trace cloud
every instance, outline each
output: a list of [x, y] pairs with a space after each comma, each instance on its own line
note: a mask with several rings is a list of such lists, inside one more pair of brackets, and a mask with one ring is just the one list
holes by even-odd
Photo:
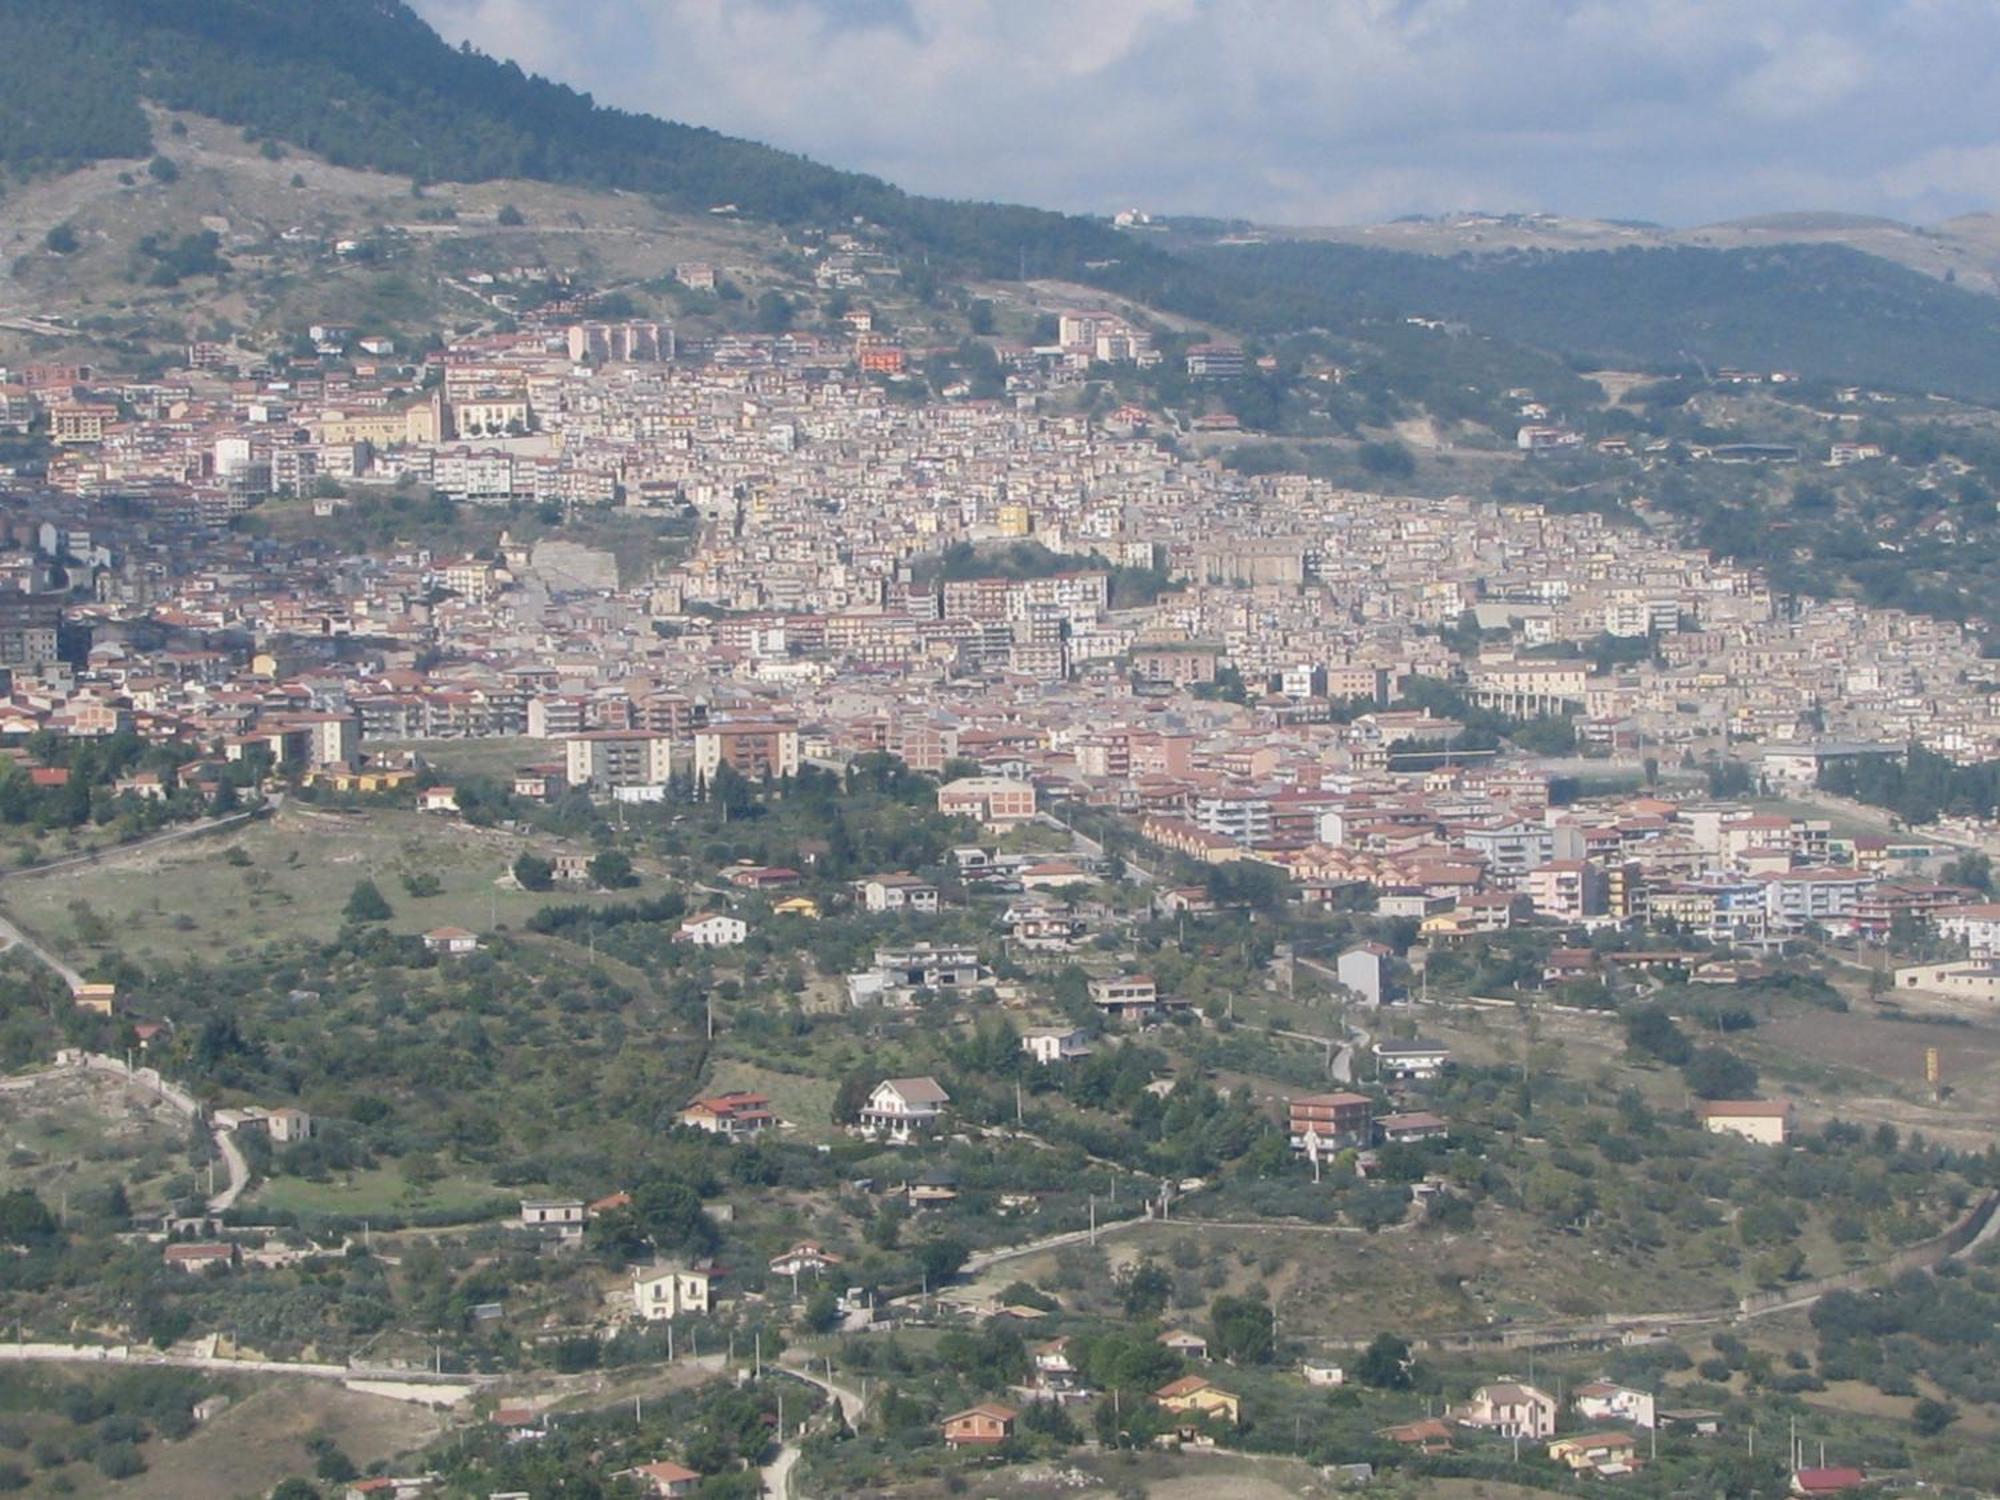
[[1532, 208], [1683, 223], [1798, 207], [1926, 217], [1990, 206], [2000, 142], [2000, 9], [1986, 0], [999, 0], [413, 0], [443, 34], [593, 92], [600, 100], [766, 141], [921, 191], [1099, 211], [1128, 205], [1301, 223], [1464, 208]]

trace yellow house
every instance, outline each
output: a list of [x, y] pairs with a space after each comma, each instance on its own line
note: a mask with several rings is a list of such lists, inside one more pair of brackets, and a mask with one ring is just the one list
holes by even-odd
[[339, 793], [373, 794], [393, 791], [414, 782], [418, 774], [417, 769], [405, 767], [356, 769], [339, 764], [308, 770], [303, 779], [306, 785], [323, 786]]
[[1180, 1414], [1205, 1418], [1218, 1418], [1234, 1425], [1240, 1421], [1240, 1397], [1215, 1386], [1203, 1377], [1189, 1374], [1154, 1391], [1155, 1402], [1164, 1410]]
[[73, 1000], [78, 1007], [105, 1016], [114, 1014], [116, 1007], [116, 985], [108, 982], [92, 982], [78, 985], [73, 989]]
[[796, 895], [774, 904], [773, 911], [775, 915], [795, 915], [810, 920], [819, 920], [821, 912], [816, 900], [806, 896]]

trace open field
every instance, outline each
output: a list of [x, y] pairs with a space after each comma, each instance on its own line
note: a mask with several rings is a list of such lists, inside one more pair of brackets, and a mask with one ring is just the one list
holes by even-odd
[[129, 1091], [103, 1075], [65, 1072], [0, 1088], [0, 1187], [31, 1189], [53, 1208], [119, 1184], [133, 1212], [159, 1211], [166, 1206], [166, 1183], [186, 1173], [187, 1126], [179, 1114], [148, 1093]]
[[[410, 934], [449, 924], [489, 932], [497, 923], [517, 927], [548, 901], [597, 900], [590, 893], [531, 893], [496, 884], [527, 843], [518, 837], [400, 808], [372, 808], [362, 815], [293, 806], [225, 837], [188, 842], [97, 865], [6, 883], [0, 903], [24, 928], [86, 970], [117, 955], [145, 966], [244, 957], [276, 941], [330, 939], [341, 926], [343, 908], [357, 880], [373, 879], [395, 911], [388, 928]], [[439, 895], [418, 898], [407, 893], [403, 877], [426, 874], [443, 883]]]
[[149, 1470], [135, 1479], [113, 1484], [86, 1465], [70, 1465], [65, 1471], [81, 1500], [142, 1494], [152, 1500], [246, 1500], [264, 1496], [285, 1477], [312, 1475], [314, 1460], [306, 1445], [308, 1438], [328, 1437], [360, 1467], [416, 1450], [439, 1433], [440, 1417], [420, 1406], [350, 1391], [323, 1381], [269, 1380], [247, 1390], [229, 1408], [180, 1443], [150, 1442], [142, 1450]]
[[[1896, 1019], [1863, 1001], [1847, 1014], [1806, 1013], [1783, 1016], [1732, 1040], [1735, 1047], [1765, 1072], [1771, 1088], [1787, 1088], [1818, 1111], [1863, 1121], [1887, 1121], [1956, 1145], [1978, 1150], [1990, 1142], [2000, 1118], [2000, 1028], [1980, 1019], [1965, 1025], [1954, 1003], [1898, 997], [1909, 1019]], [[1946, 1094], [1942, 1103], [1934, 1102], [1925, 1079], [1925, 1051], [1937, 1047]]]
[[764, 1068], [736, 1058], [718, 1058], [704, 1092], [715, 1094], [739, 1089], [767, 1094], [778, 1117], [794, 1128], [782, 1131], [781, 1138], [788, 1143], [814, 1143], [835, 1141], [841, 1134], [840, 1128], [832, 1123], [832, 1108], [839, 1085], [835, 1079], [798, 1075]]
[[497, 1199], [521, 1195], [515, 1191], [503, 1192], [491, 1183], [453, 1175], [421, 1186], [410, 1183], [397, 1165], [337, 1175], [324, 1184], [292, 1176], [261, 1180], [245, 1204], [259, 1208], [296, 1213], [302, 1215], [380, 1216], [417, 1214], [448, 1216], [476, 1214]]
[[525, 765], [562, 762], [564, 753], [561, 742], [522, 736], [495, 738], [450, 740], [370, 741], [371, 753], [392, 753], [402, 750], [414, 751], [444, 776], [482, 775], [511, 779], [514, 772]]

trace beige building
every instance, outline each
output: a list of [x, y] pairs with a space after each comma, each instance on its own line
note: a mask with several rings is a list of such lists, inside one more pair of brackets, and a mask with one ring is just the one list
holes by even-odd
[[2000, 959], [1974, 959], [1939, 964], [1912, 966], [1897, 969], [1894, 974], [1894, 989], [1918, 991], [1982, 1001], [2000, 1001]]
[[1760, 1144], [1783, 1145], [1790, 1138], [1794, 1125], [1794, 1107], [1788, 1100], [1749, 1100], [1727, 1101], [1704, 1101], [1698, 1106], [1697, 1113], [1705, 1129], [1712, 1133], [1733, 1133]]
[[962, 778], [942, 786], [937, 793], [937, 809], [945, 815], [971, 817], [988, 826], [1001, 826], [1031, 820], [1037, 812], [1036, 792], [1031, 784], [1002, 777], [979, 776]]
[[423, 401], [403, 409], [349, 413], [337, 410], [325, 411], [311, 426], [317, 442], [323, 445], [348, 445], [362, 443], [378, 448], [406, 445], [425, 445], [439, 442], [441, 425], [438, 404], [434, 401]]
[[565, 740], [566, 776], [569, 786], [611, 791], [623, 787], [664, 785], [670, 778], [672, 741], [667, 735], [637, 730], [609, 730], [576, 735]]
[[795, 725], [776, 721], [733, 720], [714, 723], [694, 734], [694, 767], [697, 781], [706, 786], [725, 764], [750, 781], [796, 777], [800, 764], [799, 734]]
[[633, 1300], [637, 1316], [648, 1321], [665, 1320], [684, 1314], [704, 1314], [712, 1310], [714, 1272], [706, 1268], [678, 1268], [656, 1265], [634, 1268], [632, 1275]]

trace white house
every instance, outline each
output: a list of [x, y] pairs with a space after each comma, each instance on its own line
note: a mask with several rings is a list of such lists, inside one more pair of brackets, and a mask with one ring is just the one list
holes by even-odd
[[935, 913], [939, 908], [939, 893], [936, 885], [905, 872], [871, 877], [854, 883], [866, 910], [877, 913], [907, 910], [926, 914]]
[[524, 1229], [543, 1231], [558, 1231], [566, 1238], [581, 1236], [584, 1231], [586, 1216], [585, 1204], [580, 1200], [541, 1200], [523, 1199], [520, 1208], [520, 1226]]
[[1452, 1417], [1462, 1425], [1487, 1429], [1501, 1436], [1543, 1439], [1554, 1435], [1558, 1405], [1553, 1397], [1536, 1387], [1519, 1382], [1500, 1382], [1476, 1388], [1470, 1401], [1452, 1410]]
[[1394, 957], [1393, 951], [1380, 943], [1365, 942], [1348, 949], [1339, 956], [1336, 967], [1339, 983], [1370, 1005], [1381, 1005], [1394, 998], [1392, 990], [1391, 967]]
[[1965, 941], [1971, 958], [2000, 957], [2000, 903], [1981, 903], [1951, 908], [1938, 913], [1935, 924], [1940, 937], [1948, 941]]
[[1040, 1064], [1046, 1065], [1088, 1056], [1092, 1049], [1085, 1032], [1078, 1027], [1035, 1027], [1024, 1032], [1021, 1037], [1022, 1050]]
[[1655, 1397], [1650, 1393], [1606, 1382], [1591, 1382], [1576, 1386], [1572, 1396], [1572, 1406], [1579, 1416], [1589, 1421], [1620, 1420], [1645, 1428], [1656, 1426]]
[[934, 1127], [950, 1097], [934, 1078], [925, 1077], [888, 1079], [877, 1085], [860, 1114], [860, 1123], [864, 1129], [889, 1136], [892, 1140], [903, 1142]]
[[1418, 1040], [1377, 1042], [1373, 1049], [1377, 1059], [1379, 1076], [1385, 1079], [1410, 1080], [1428, 1080], [1438, 1077], [1449, 1062], [1450, 1052], [1446, 1045]]
[[708, 913], [684, 920], [674, 935], [673, 941], [714, 948], [742, 945], [747, 940], [748, 925], [741, 919], [722, 913]]
[[661, 1265], [634, 1268], [632, 1274], [633, 1301], [638, 1317], [648, 1321], [663, 1320], [690, 1313], [706, 1313], [712, 1310], [717, 1273], [709, 1267], [679, 1268]]
[[445, 926], [425, 932], [423, 942], [427, 951], [449, 955], [460, 955], [472, 953], [479, 948], [479, 940], [475, 933], [459, 927]]
[[1711, 1133], [1733, 1133], [1760, 1144], [1784, 1145], [1791, 1135], [1795, 1114], [1792, 1104], [1786, 1100], [1713, 1100], [1701, 1102], [1696, 1111], [1705, 1129]]

